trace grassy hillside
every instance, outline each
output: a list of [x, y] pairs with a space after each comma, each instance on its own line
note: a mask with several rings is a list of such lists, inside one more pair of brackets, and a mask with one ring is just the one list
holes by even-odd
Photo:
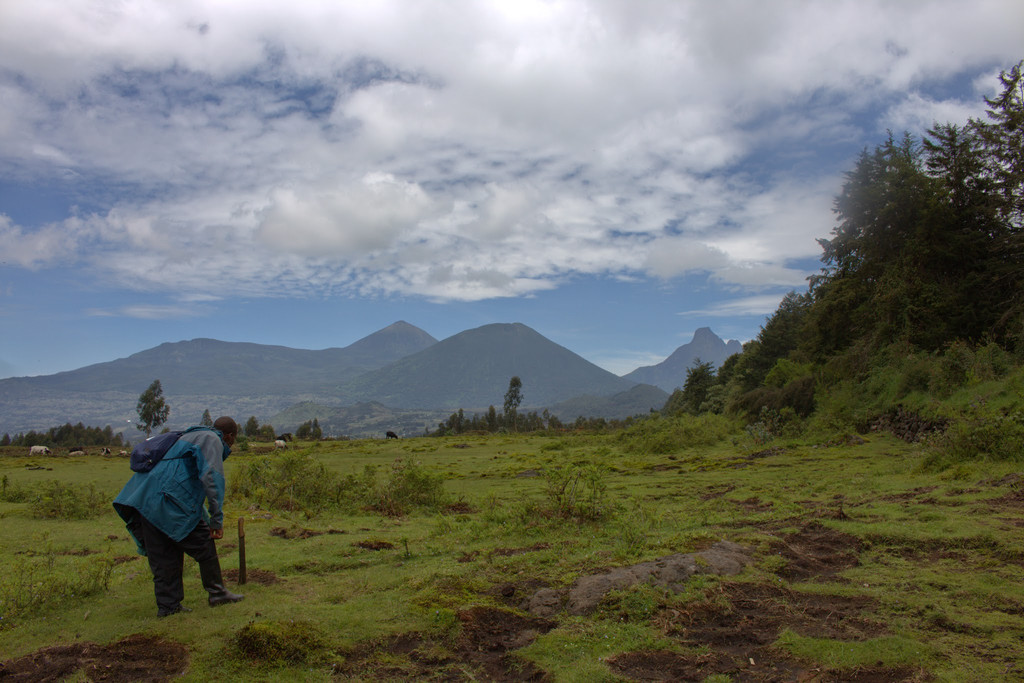
[[[1020, 458], [963, 453], [964, 435], [988, 433], [969, 427], [970, 394], [985, 396], [1009, 421], [1021, 419], [1022, 372], [932, 397], [934, 413], [960, 414], [945, 433], [912, 444], [881, 432], [856, 433], [821, 419], [803, 427], [738, 423], [720, 415], [653, 417], [622, 431], [605, 434], [508, 435], [305, 443], [282, 455], [258, 445], [227, 460], [229, 533], [219, 545], [231, 587], [246, 594], [245, 602], [215, 609], [206, 608], [194, 563], [187, 561], [186, 603], [194, 612], [157, 620], [150, 575], [108, 503], [128, 475], [126, 459], [96, 456], [31, 458], [7, 448], [0, 459], [0, 510], [6, 531], [0, 539], [0, 672], [40, 678], [48, 664], [65, 663], [64, 678], [95, 664], [111, 676], [182, 675], [182, 680], [480, 680], [627, 681], [669, 675], [679, 680], [871, 680], [1000, 681], [1024, 678], [1024, 528], [1017, 521], [1024, 507]], [[660, 559], [662, 567], [691, 567], [664, 586], [642, 563]], [[244, 519], [248, 583], [237, 587], [239, 518]], [[740, 545], [735, 557], [722, 552], [722, 540]], [[620, 581], [628, 569], [645, 582]]]

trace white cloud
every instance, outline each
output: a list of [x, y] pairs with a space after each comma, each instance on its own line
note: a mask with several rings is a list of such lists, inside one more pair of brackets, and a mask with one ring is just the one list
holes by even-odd
[[921, 87], [1017, 60], [1024, 4], [1014, 1], [889, 3], [878, 0], [747, 2], [498, 2], [441, 0], [422, 2], [178, 3], [38, 0], [0, 5], [0, 170], [43, 187], [73, 172], [77, 188], [103, 210], [38, 224], [0, 219], [0, 247], [9, 263], [32, 269], [73, 261], [106, 265], [95, 272], [127, 287], [166, 290], [186, 301], [227, 295], [284, 296], [315, 292], [401, 294], [460, 300], [532, 295], [578, 275], [673, 278], [696, 271], [739, 291], [801, 286], [806, 273], [793, 264], [821, 253], [814, 238], [828, 236], [841, 168], [828, 154], [852, 154], [885, 127], [915, 127], [981, 113], [981, 100], [937, 99]]
[[779, 305], [786, 294], [766, 294], [721, 301], [704, 309], [679, 312], [681, 316], [700, 316], [723, 317], [761, 315], [767, 316], [777, 310]]
[[102, 309], [92, 308], [85, 311], [85, 315], [97, 317], [125, 317], [152, 320], [173, 319], [201, 315], [205, 313], [203, 309], [191, 306], [171, 305], [152, 305], [143, 304], [120, 307], [116, 309]]

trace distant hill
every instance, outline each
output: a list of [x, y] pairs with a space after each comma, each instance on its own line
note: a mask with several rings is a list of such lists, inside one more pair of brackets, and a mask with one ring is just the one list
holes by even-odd
[[742, 351], [742, 344], [737, 340], [724, 341], [712, 332], [710, 328], [705, 327], [697, 330], [690, 342], [679, 347], [667, 358], [659, 364], [639, 368], [623, 376], [626, 379], [639, 383], [652, 384], [670, 393], [675, 389], [683, 386], [686, 376], [686, 371], [693, 366], [694, 361], [710, 362], [717, 368], [730, 356]]
[[582, 394], [611, 395], [631, 388], [636, 382], [616, 376], [546, 338], [521, 323], [488, 325], [459, 333], [423, 350], [376, 370], [364, 374], [345, 384], [342, 392], [350, 402], [376, 401], [391, 407], [402, 408], [480, 411], [491, 405], [501, 408], [511, 377], [518, 376], [523, 384], [521, 410], [547, 406]]
[[344, 348], [304, 350], [278, 346], [200, 339], [163, 344], [125, 358], [43, 377], [0, 379], [0, 434], [48, 429], [68, 422], [111, 428], [135, 439], [136, 405], [139, 395], [155, 379], [160, 379], [171, 414], [166, 427], [178, 428], [197, 423], [206, 409], [215, 416], [226, 413], [243, 422], [251, 415], [282, 433], [316, 416], [327, 435], [371, 436], [390, 429], [406, 436], [421, 434], [458, 409], [483, 413], [492, 405], [501, 410], [511, 376], [522, 380], [522, 411], [548, 409], [565, 422], [581, 416], [619, 418], [662, 408], [669, 391], [683, 382], [685, 371], [695, 357], [718, 364], [739, 347], [738, 341], [726, 344], [705, 327], [660, 365], [640, 369], [620, 378], [519, 323], [485, 325], [438, 341], [414, 325], [399, 321]]
[[48, 376], [0, 379], [0, 430], [10, 432], [44, 429], [64, 423], [81, 421], [90, 426], [110, 425], [117, 431], [136, 421], [135, 405], [140, 394], [155, 379], [159, 379], [172, 412], [168, 424], [182, 426], [198, 422], [205, 409], [245, 419], [249, 415], [271, 415], [301, 400], [337, 402], [340, 386], [352, 378], [435, 344], [437, 340], [422, 330], [401, 320], [344, 348], [305, 350], [278, 346], [200, 339], [163, 344], [125, 358]]

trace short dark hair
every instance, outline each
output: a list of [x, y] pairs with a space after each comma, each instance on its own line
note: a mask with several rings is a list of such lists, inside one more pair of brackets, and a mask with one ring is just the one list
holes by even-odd
[[230, 416], [222, 416], [215, 421], [213, 426], [223, 434], [227, 435], [228, 434], [237, 435], [238, 431], [238, 425]]

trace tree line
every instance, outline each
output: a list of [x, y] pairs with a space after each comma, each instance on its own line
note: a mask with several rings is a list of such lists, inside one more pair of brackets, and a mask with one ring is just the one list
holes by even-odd
[[[699, 360], [688, 371], [684, 384], [667, 400], [663, 413], [736, 412], [756, 417], [766, 410], [787, 410], [806, 418], [815, 408], [815, 390], [844, 380], [862, 380], [874, 365], [922, 353], [944, 358], [950, 373], [957, 373], [955, 356], [980, 352], [994, 368], [1024, 357], [1024, 86], [1020, 63], [1000, 75], [1001, 93], [987, 101], [986, 119], [970, 119], [966, 125], [934, 124], [921, 140], [908, 133], [892, 135], [872, 150], [862, 151], [832, 206], [838, 222], [829, 239], [820, 239], [822, 266], [804, 293], [790, 292], [752, 340], [718, 369]], [[926, 387], [924, 377], [909, 374], [901, 390]]]
[[87, 447], [115, 447], [120, 448], [125, 445], [121, 433], [114, 433], [110, 425], [103, 428], [85, 426], [80, 422], [74, 425], [68, 423], [62, 426], [39, 432], [32, 430], [24, 433], [20, 433], [13, 437], [6, 433], [0, 439], [0, 446], [19, 446], [28, 447], [40, 445], [63, 448], [70, 448], [78, 446]]

